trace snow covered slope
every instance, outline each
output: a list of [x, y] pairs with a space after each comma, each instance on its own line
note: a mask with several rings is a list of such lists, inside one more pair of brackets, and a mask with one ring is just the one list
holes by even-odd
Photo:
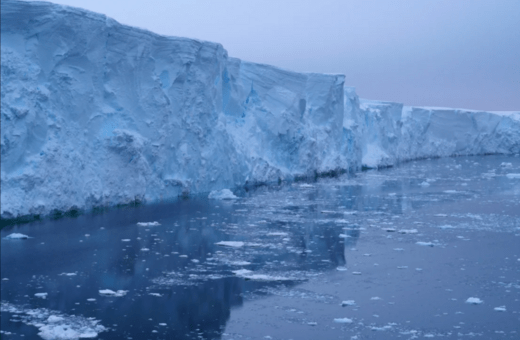
[[107, 17], [83, 10], [48, 3], [2, 0], [1, 6], [1, 217], [5, 218], [144, 201], [151, 202], [257, 183], [265, 183], [340, 170], [391, 165], [403, 160], [435, 156], [463, 154], [520, 152], [520, 113], [498, 113], [445, 109], [407, 108], [400, 104], [359, 100], [353, 88], [344, 88], [342, 75], [303, 74], [229, 58], [222, 45], [181, 38], [160, 36], [147, 31], [122, 25]]

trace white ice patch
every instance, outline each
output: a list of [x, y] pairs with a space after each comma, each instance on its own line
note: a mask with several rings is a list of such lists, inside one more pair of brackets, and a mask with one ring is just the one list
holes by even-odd
[[279, 276], [274, 276], [263, 274], [258, 274], [250, 270], [244, 269], [239, 269], [241, 270], [232, 271], [236, 276], [255, 281], [284, 281], [295, 280], [292, 278], [285, 277]]
[[216, 244], [216, 245], [229, 247], [238, 248], [243, 247], [245, 244], [245, 242], [237, 241], [221, 241], [214, 244]]
[[479, 305], [477, 304], [482, 304], [483, 302], [484, 301], [480, 299], [475, 297], [471, 297], [466, 300], [466, 303], [470, 304]]
[[414, 234], [418, 233], [418, 230], [416, 229], [403, 229], [398, 231], [400, 232], [398, 233], [405, 234]]
[[61, 276], [76, 276], [77, 274], [77, 272], [73, 272], [71, 273], [64, 273], [58, 274]]
[[33, 295], [35, 296], [42, 299], [46, 299], [48, 295], [48, 293], [44, 292], [40, 293], [37, 293]]
[[415, 243], [418, 245], [423, 246], [434, 247], [435, 244], [431, 242], [430, 242], [419, 241]]
[[510, 179], [520, 179], [520, 173], [510, 173], [505, 176], [508, 177]]
[[341, 306], [353, 306], [355, 305], [355, 301], [353, 300], [344, 300], [346, 301], [342, 301]]
[[426, 181], [424, 181], [419, 184], [419, 185], [423, 187], [429, 187], [430, 185], [431, 184]]
[[80, 316], [69, 315], [43, 308], [29, 309], [11, 304], [6, 302], [1, 302], [0, 311], [19, 315], [21, 321], [25, 324], [36, 327], [41, 331], [37, 335], [46, 340], [71, 340], [87, 338], [94, 338], [100, 333], [108, 330], [98, 322], [100, 321], [93, 318], [87, 318]]
[[501, 306], [499, 307], [495, 307], [494, 310], [500, 312], [506, 312], [506, 308], [505, 306]]
[[9, 235], [4, 237], [4, 239], [10, 240], [13, 239], [27, 239], [30, 237], [24, 234], [18, 233], [13, 233]]
[[304, 184], [306, 183], [299, 185], [299, 187], [304, 188], [312, 188], [315, 186], [308, 184]]
[[286, 232], [271, 232], [267, 233], [267, 236], [286, 236], [290, 235]]
[[127, 294], [128, 291], [122, 290], [113, 291], [109, 289], [102, 289], [104, 290], [99, 290], [99, 294], [103, 296], [116, 297], [121, 297]]
[[219, 190], [211, 191], [209, 195], [208, 196], [209, 199], [224, 200], [229, 200], [238, 199], [238, 197], [234, 195], [232, 191], [228, 189], [221, 189], [223, 190]]
[[352, 319], [346, 318], [336, 318], [335, 317], [334, 322], [339, 323], [352, 323], [353, 321]]
[[138, 222], [137, 225], [143, 227], [159, 226], [160, 224], [159, 222], [155, 221], [151, 222]]

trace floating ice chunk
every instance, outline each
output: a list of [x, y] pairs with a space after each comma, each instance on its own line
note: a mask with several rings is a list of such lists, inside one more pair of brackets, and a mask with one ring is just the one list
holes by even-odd
[[113, 291], [109, 289], [105, 289], [103, 290], [99, 290], [99, 294], [103, 296], [120, 297], [121, 297], [127, 294], [128, 291], [122, 290]]
[[321, 212], [321, 213], [326, 214], [335, 214], [339, 212], [336, 211], [324, 210], [322, 211]]
[[159, 222], [155, 221], [153, 222], [138, 222], [137, 225], [139, 226], [146, 227], [155, 226], [159, 226], [160, 224]]
[[92, 302], [96, 301], [96, 299], [94, 298], [88, 298], [87, 301]]
[[263, 274], [257, 274], [250, 270], [244, 269], [242, 269], [238, 270], [232, 271], [236, 276], [244, 278], [249, 280], [260, 281], [282, 281], [295, 280], [290, 278], [278, 276], [274, 276]]
[[307, 324], [311, 326], [317, 326], [317, 322], [308, 322]]
[[73, 272], [71, 273], [62, 273], [58, 275], [60, 276], [76, 276], [77, 274], [77, 272]]
[[24, 234], [18, 233], [13, 233], [9, 235], [4, 237], [4, 239], [27, 239], [30, 237]]
[[338, 266], [336, 269], [336, 270], [341, 271], [347, 271], [348, 269], [346, 267], [342, 266]]
[[392, 250], [397, 251], [404, 251], [404, 249], [402, 248], [395, 248]]
[[381, 300], [381, 298], [376, 296], [377, 297], [371, 297], [370, 301], [371, 300], [376, 301], [377, 300]]
[[425, 187], [429, 187], [430, 185], [431, 184], [426, 181], [424, 181], [418, 185], [421, 185], [419, 186]]
[[229, 263], [230, 265], [239, 266], [244, 266], [252, 264], [250, 263], [252, 262], [244, 261], [233, 261]]
[[346, 318], [336, 318], [335, 317], [334, 322], [339, 323], [352, 323], [353, 321], [352, 319]]
[[483, 302], [484, 301], [478, 298], [472, 297], [471, 297], [466, 300], [466, 303], [470, 304], [479, 305], [477, 304], [482, 304]]
[[99, 324], [99, 320], [77, 316], [63, 314], [57, 311], [54, 311], [43, 308], [31, 309], [27, 309], [23, 307], [10, 304], [2, 301], [0, 311], [5, 312], [16, 313], [20, 317], [20, 321], [28, 325], [37, 327], [39, 331], [38, 335], [45, 340], [58, 340], [88, 338], [93, 338], [97, 337], [98, 333], [106, 331], [105, 327]]
[[433, 247], [434, 245], [434, 243], [430, 242], [419, 241], [415, 243], [418, 245], [425, 246]]
[[156, 293], [149, 293], [149, 295], [158, 297], [162, 297], [162, 294]]
[[314, 186], [309, 184], [303, 183], [305, 184], [300, 184], [299, 187], [304, 188], [313, 188]]
[[229, 200], [238, 199], [238, 197], [233, 194], [231, 190], [227, 189], [221, 189], [223, 190], [219, 190], [211, 191], [209, 195], [208, 196], [209, 199], [225, 200]]
[[129, 242], [132, 240], [128, 239], [121, 239], [122, 242]]
[[505, 306], [501, 306], [499, 307], [495, 307], [494, 310], [500, 312], [506, 312], [506, 308]]
[[451, 225], [442, 225], [438, 227], [441, 229], [445, 229], [443, 230], [448, 229], [454, 229], [456, 228]]
[[414, 234], [418, 233], [418, 230], [416, 229], [403, 229], [398, 231], [400, 232], [398, 233], [405, 234]]
[[433, 216], [440, 217], [445, 217], [448, 215], [446, 214], [436, 214]]
[[159, 326], [167, 326], [167, 324], [165, 323], [159, 323]]
[[49, 293], [43, 292], [45, 293], [38, 293], [34, 294], [35, 296], [39, 298], [46, 299], [48, 294]]
[[506, 162], [502, 162], [500, 166], [505, 168], [509, 168], [513, 166], [512, 163]]
[[347, 211], [342, 213], [345, 215], [353, 215], [358, 213], [355, 211]]
[[353, 300], [344, 300], [346, 301], [342, 301], [341, 306], [353, 306], [355, 305], [355, 301]]
[[244, 242], [238, 241], [221, 241], [214, 244], [221, 246], [232, 247], [237, 248], [242, 247], [246, 244]]
[[452, 190], [445, 190], [444, 193], [453, 194], [460, 193], [460, 191]]
[[267, 236], [288, 236], [288, 233], [286, 232], [271, 232], [267, 233]]
[[47, 319], [47, 322], [52, 323], [60, 322], [64, 320], [64, 318], [59, 316], [54, 315], [50, 315]]
[[338, 237], [341, 238], [350, 238], [351, 236], [344, 234], [339, 234]]
[[508, 177], [510, 179], [520, 179], [520, 173], [510, 173], [505, 176]]
[[151, 249], [146, 248], [142, 248], [141, 251], [146, 252], [150, 250]]

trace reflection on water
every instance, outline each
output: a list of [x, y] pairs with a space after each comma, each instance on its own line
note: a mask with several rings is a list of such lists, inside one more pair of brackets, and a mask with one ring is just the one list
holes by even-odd
[[[40, 221], [24, 225], [4, 228], [1, 232], [2, 238], [15, 231], [31, 236], [29, 240], [2, 240], [1, 255], [1, 290], [2, 310], [1, 329], [14, 335], [33, 335], [38, 332], [26, 311], [40, 308], [71, 316], [75, 315], [98, 320], [108, 330], [99, 334], [102, 339], [141, 338], [162, 339], [219, 338], [234, 307], [242, 305], [250, 293], [267, 292], [273, 287], [289, 288], [330, 271], [347, 267], [348, 251], [355, 247], [364, 230], [373, 227], [392, 227], [395, 218], [406, 216], [420, 216], [421, 210], [439, 204], [463, 204], [484, 194], [491, 195], [518, 190], [517, 184], [500, 175], [501, 157], [437, 160], [405, 165], [398, 168], [324, 180], [311, 184], [295, 184], [279, 187], [263, 188], [247, 193], [238, 201], [185, 200], [170, 204], [120, 209], [98, 214], [87, 214], [74, 218]], [[109, 297], [98, 294], [103, 289], [128, 291], [125, 296]], [[140, 227], [136, 222], [160, 221], [160, 226]], [[493, 179], [482, 175], [489, 168], [496, 169]], [[215, 244], [222, 241], [242, 242], [220, 246]], [[6, 307], [8, 303], [20, 309], [14, 313]], [[45, 300], [34, 295], [43, 292], [48, 294]], [[66, 326], [66, 317], [61, 322]]]

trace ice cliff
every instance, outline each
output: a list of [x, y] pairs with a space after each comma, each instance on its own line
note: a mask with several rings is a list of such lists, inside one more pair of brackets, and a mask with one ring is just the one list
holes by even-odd
[[298, 73], [230, 58], [220, 44], [182, 38], [161, 36], [144, 30], [122, 25], [103, 15], [50, 3], [3, 0], [1, 4], [1, 218], [7, 218], [144, 201], [152, 202], [228, 188], [287, 180], [324, 173], [392, 165], [405, 160], [440, 156], [520, 152], [520, 112], [484, 112], [451, 109], [406, 107], [397, 103], [366, 101], [358, 98], [353, 88], [344, 87], [344, 76]]

